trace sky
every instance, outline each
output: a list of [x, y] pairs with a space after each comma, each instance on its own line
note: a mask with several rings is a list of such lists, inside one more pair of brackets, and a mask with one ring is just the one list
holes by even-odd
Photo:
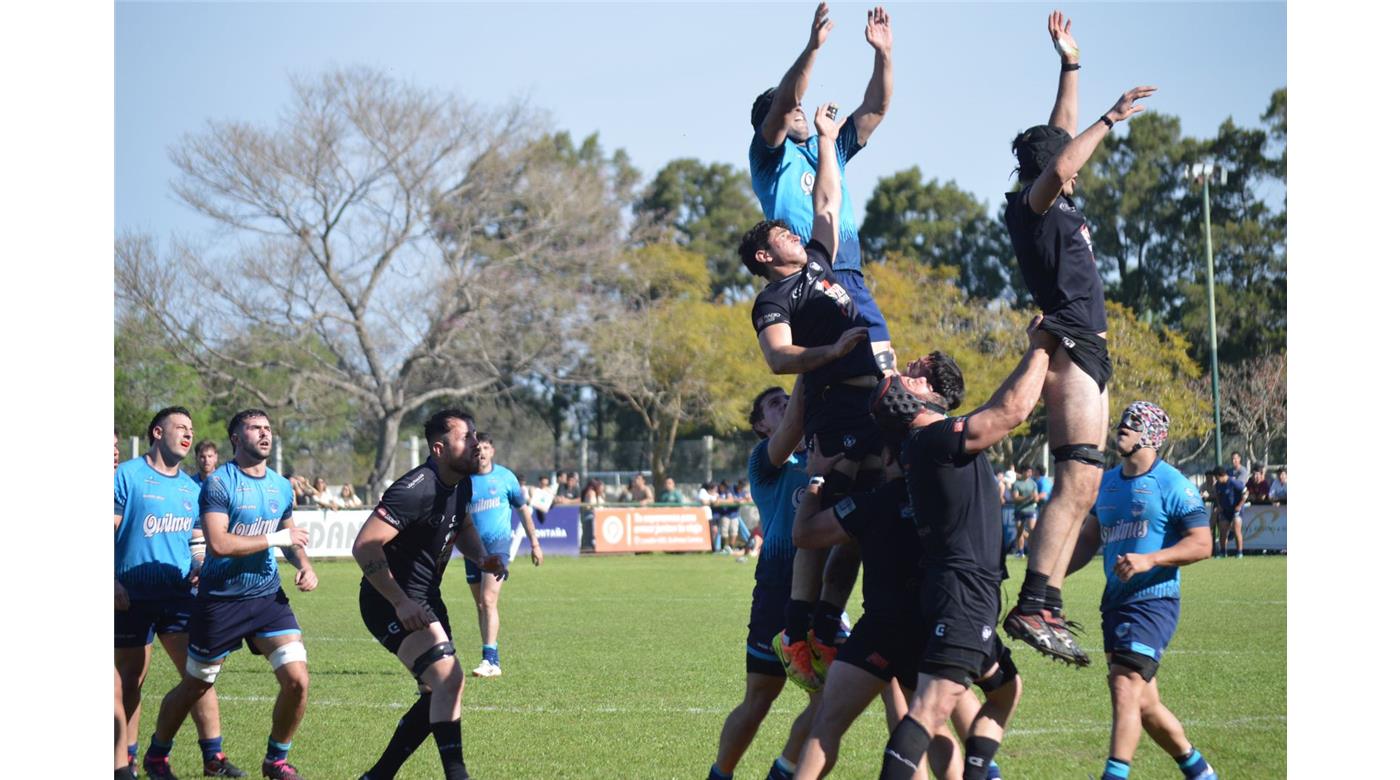
[[[168, 148], [213, 121], [233, 119], [268, 125], [289, 102], [291, 76], [311, 76], [338, 66], [369, 65], [423, 87], [451, 90], [489, 108], [523, 96], [577, 139], [596, 132], [606, 149], [624, 148], [647, 179], [673, 158], [690, 157], [747, 168], [750, 106], [756, 94], [775, 84], [805, 45], [816, 3], [634, 4], [609, 3], [353, 4], [139, 3], [115, 4], [115, 227], [165, 237], [206, 235], [212, 225], [173, 198]], [[926, 179], [953, 180], [986, 203], [998, 202], [1011, 181], [1010, 139], [1022, 128], [1047, 121], [1058, 77], [1058, 61], [1045, 26], [1049, 12], [1058, 6], [1070, 17], [1081, 51], [1080, 126], [1099, 116], [1128, 88], [1147, 83], [1160, 89], [1145, 105], [1180, 118], [1185, 135], [1210, 137], [1225, 119], [1256, 127], [1274, 89], [1286, 86], [1286, 15], [1283, 3], [1131, 4], [888, 4], [894, 39], [895, 88], [888, 117], [847, 169], [847, 185], [858, 220], [878, 179], [917, 164]], [[873, 52], [863, 35], [867, 5], [834, 2], [829, 13], [836, 26], [818, 56], [805, 104], [834, 100], [847, 112], [858, 106], [872, 71]]]

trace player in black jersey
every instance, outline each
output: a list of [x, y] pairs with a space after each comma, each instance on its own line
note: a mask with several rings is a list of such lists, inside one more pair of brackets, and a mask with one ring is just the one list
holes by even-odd
[[[921, 360], [919, 376], [887, 376], [871, 399], [879, 424], [894, 436], [906, 431], [900, 456], [924, 556], [921, 606], [930, 631], [921, 662], [917, 688], [908, 713], [887, 742], [881, 780], [908, 780], [927, 751], [931, 774], [940, 778], [984, 779], [1020, 693], [1015, 674], [995, 629], [1000, 609], [1000, 583], [1006, 576], [997, 478], [984, 450], [1000, 441], [1029, 416], [1039, 397], [1056, 344], [1053, 336], [1038, 328], [1041, 318], [1036, 316], [1028, 330], [1030, 346], [1018, 366], [988, 402], [963, 418], [947, 416], [963, 399], [965, 382], [953, 358], [938, 351]], [[945, 723], [954, 706], [976, 680], [989, 699], [973, 724], [965, 763], [957, 761], [958, 749]]]
[[[775, 374], [802, 373], [804, 394], [803, 434], [808, 442], [819, 441], [825, 452], [841, 452], [861, 463], [865, 473], [878, 478], [883, 442], [868, 409], [869, 394], [884, 369], [868, 346], [869, 336], [851, 297], [837, 279], [830, 263], [839, 246], [840, 176], [835, 147], [837, 130], [835, 105], [823, 104], [813, 117], [818, 134], [818, 169], [812, 192], [814, 216], [810, 242], [806, 244], [782, 221], [763, 220], [745, 234], [738, 252], [751, 273], [769, 280], [753, 304], [752, 319], [765, 360]], [[785, 631], [774, 639], [774, 648], [793, 681], [808, 691], [818, 690], [827, 665], [833, 660], [842, 606], [855, 582], [859, 553], [849, 545], [832, 550], [799, 550], [794, 561], [794, 573]], [[840, 593], [840, 599], [816, 601], [823, 590], [822, 568], [826, 569], [827, 594]], [[893, 367], [894, 354], [886, 352], [881, 360]]]
[[1087, 222], [1072, 199], [1078, 173], [1114, 125], [1145, 109], [1136, 102], [1153, 94], [1156, 87], [1142, 86], [1129, 90], [1099, 119], [1077, 135], [1079, 48], [1070, 33], [1070, 20], [1057, 11], [1049, 17], [1049, 32], [1061, 60], [1058, 91], [1048, 125], [1035, 126], [1016, 136], [1012, 147], [1019, 164], [1020, 190], [1008, 194], [1004, 218], [1025, 283], [1045, 315], [1042, 329], [1056, 337], [1062, 348], [1054, 356], [1044, 383], [1049, 445], [1056, 464], [1056, 487], [1030, 538], [1028, 566], [1016, 608], [1005, 619], [1007, 634], [1050, 656], [1081, 665], [1089, 664], [1089, 656], [1076, 644], [1062, 617], [1061, 589], [1078, 530], [1095, 502], [1104, 463], [1103, 449], [1108, 425], [1107, 383], [1111, 375], [1103, 288], [1093, 253]]
[[353, 554], [364, 572], [360, 592], [360, 612], [365, 625], [383, 646], [398, 657], [419, 682], [420, 699], [405, 713], [382, 757], [362, 778], [391, 778], [431, 732], [437, 744], [447, 779], [467, 779], [461, 742], [460, 705], [464, 673], [455, 655], [447, 611], [441, 599], [440, 582], [454, 545], [470, 560], [502, 579], [507, 573], [499, 556], [488, 557], [470, 516], [471, 474], [477, 472], [479, 461], [474, 421], [466, 412], [448, 409], [431, 416], [423, 433], [432, 453], [426, 462], [397, 479], [386, 491], [354, 541]]

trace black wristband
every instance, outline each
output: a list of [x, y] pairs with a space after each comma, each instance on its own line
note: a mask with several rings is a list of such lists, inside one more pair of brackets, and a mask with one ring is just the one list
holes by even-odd
[[1061, 72], [1067, 72], [1076, 71], [1081, 68], [1081, 63], [1062, 63]]
[[1109, 130], [1111, 130], [1115, 124], [1106, 114], [1100, 117], [1099, 121], [1104, 123]]

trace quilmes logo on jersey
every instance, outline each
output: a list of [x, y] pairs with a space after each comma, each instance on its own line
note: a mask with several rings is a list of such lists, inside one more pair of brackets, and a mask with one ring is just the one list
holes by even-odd
[[230, 530], [233, 534], [245, 536], [255, 536], [271, 534], [277, 531], [280, 524], [280, 518], [266, 519], [259, 519], [250, 523], [238, 522], [234, 524]]
[[1101, 529], [1101, 539], [1104, 544], [1132, 539], [1147, 538], [1149, 523], [1146, 519], [1121, 523]]
[[159, 533], [177, 533], [182, 532], [187, 533], [192, 530], [193, 516], [177, 516], [170, 512], [159, 516], [149, 513], [143, 520], [143, 533], [146, 538], [150, 538]]
[[815, 176], [811, 171], [803, 173], [801, 180], [801, 187], [804, 194], [811, 195], [814, 188]]

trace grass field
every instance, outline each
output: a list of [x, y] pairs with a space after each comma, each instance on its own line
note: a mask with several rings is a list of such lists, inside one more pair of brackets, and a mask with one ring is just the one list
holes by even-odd
[[[580, 559], [552, 558], [537, 570], [518, 560], [502, 594], [502, 678], [466, 681], [463, 718], [465, 755], [472, 778], [703, 778], [713, 760], [722, 720], [741, 698], [752, 564], [709, 555], [647, 555]], [[1159, 674], [1164, 701], [1185, 723], [1189, 735], [1225, 779], [1286, 777], [1286, 558], [1207, 560], [1184, 570], [1183, 620]], [[310, 704], [290, 757], [307, 778], [353, 778], [374, 762], [415, 691], [408, 673], [370, 638], [357, 613], [358, 570], [352, 561], [321, 562], [319, 590], [297, 594], [284, 565], [284, 583], [304, 629], [311, 670]], [[1055, 665], [1014, 643], [1026, 693], [998, 759], [1008, 778], [1098, 778], [1106, 756], [1109, 709], [1101, 654], [1087, 671]], [[265, 661], [244, 651], [235, 652], [219, 680], [226, 751], [237, 764], [257, 775], [277, 687]], [[736, 778], [763, 778], [802, 703], [801, 693], [788, 685], [736, 773]], [[882, 714], [873, 708], [848, 733], [834, 778], [874, 778], [886, 737]], [[479, 636], [460, 562], [453, 562], [443, 586], [461, 656], [468, 669], [479, 661]], [[1071, 579], [1066, 592], [1069, 614], [1092, 627], [1084, 646], [1097, 653], [1100, 648], [1096, 603], [1103, 580], [1097, 563]], [[157, 649], [145, 690], [141, 740], [143, 754], [161, 697], [176, 679], [172, 664]], [[1175, 765], [1145, 735], [1132, 769], [1135, 780], [1180, 778]], [[185, 723], [171, 758], [182, 778], [201, 775], [193, 726]], [[442, 777], [431, 738], [399, 774], [406, 778]], [[1018, 586], [1025, 566], [1012, 559], [1008, 594]], [[858, 618], [858, 589], [849, 613]]]

